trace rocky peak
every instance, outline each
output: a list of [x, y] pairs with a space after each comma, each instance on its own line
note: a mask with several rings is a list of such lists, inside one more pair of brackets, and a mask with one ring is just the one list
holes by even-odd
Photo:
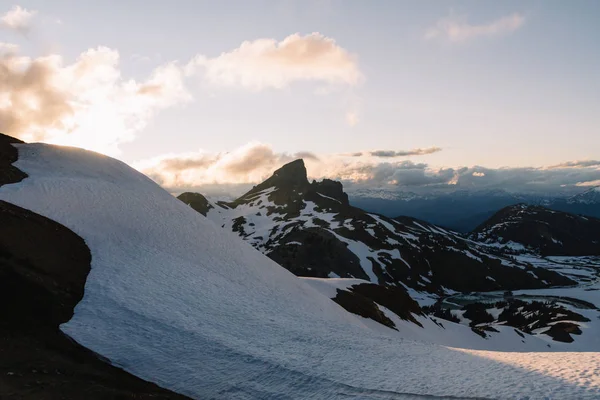
[[295, 184], [302, 185], [308, 183], [307, 172], [303, 159], [298, 159], [284, 165], [273, 173], [272, 179], [282, 180], [287, 182], [290, 184]]
[[310, 191], [313, 191], [332, 199], [339, 201], [342, 205], [347, 206], [349, 205], [348, 195], [344, 192], [342, 183], [341, 182], [328, 179], [324, 179], [319, 182], [313, 181], [310, 187]]
[[280, 192], [283, 188], [284, 192], [290, 191], [295, 191], [300, 193], [304, 193], [310, 185], [307, 176], [306, 168], [302, 159], [298, 159], [283, 166], [274, 172], [272, 176], [260, 184], [254, 187], [239, 199], [243, 199], [256, 193], [275, 186]]

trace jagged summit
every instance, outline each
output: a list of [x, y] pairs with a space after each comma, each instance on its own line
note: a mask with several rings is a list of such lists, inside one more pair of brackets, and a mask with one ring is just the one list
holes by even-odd
[[275, 171], [272, 176], [263, 182], [255, 186], [249, 191], [233, 202], [230, 206], [246, 203], [255, 199], [258, 194], [270, 190], [269, 199], [276, 203], [274, 204], [292, 206], [289, 210], [295, 213], [299, 211], [294, 205], [301, 205], [301, 200], [306, 200], [311, 201], [321, 206], [332, 207], [336, 208], [349, 206], [348, 195], [344, 192], [342, 183], [337, 181], [326, 179], [319, 181], [314, 180], [310, 183], [307, 176], [307, 172], [303, 159], [297, 159], [283, 166]]
[[307, 176], [306, 168], [302, 159], [297, 159], [283, 166], [274, 172], [272, 176], [260, 184], [254, 187], [239, 199], [243, 199], [269, 188], [274, 187], [278, 189], [290, 190], [298, 190], [303, 192], [310, 186]]
[[273, 173], [273, 178], [284, 179], [296, 182], [300, 184], [308, 183], [307, 172], [303, 159], [298, 159], [284, 165]]

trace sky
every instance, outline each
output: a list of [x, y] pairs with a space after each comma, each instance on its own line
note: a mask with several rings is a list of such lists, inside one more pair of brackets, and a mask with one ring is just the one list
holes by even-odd
[[26, 140], [78, 146], [119, 158], [152, 177], [171, 191], [221, 184], [258, 183], [283, 163], [302, 156], [313, 178], [328, 177], [361, 184], [405, 189], [412, 187], [514, 187], [549, 190], [587, 187], [600, 184], [600, 23], [600, 1], [394, 1], [292, 0], [268, 1], [137, 0], [93, 2], [71, 0], [0, 2], [0, 131]]

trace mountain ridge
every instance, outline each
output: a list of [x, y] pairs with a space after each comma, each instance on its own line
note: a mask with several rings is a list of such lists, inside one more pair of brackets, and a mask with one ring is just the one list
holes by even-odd
[[[491, 290], [509, 290], [530, 287], [543, 287], [551, 282], [565, 285], [573, 282], [559, 274], [514, 261], [494, 248], [467, 240], [457, 233], [410, 217], [392, 219], [351, 206], [340, 182], [328, 180], [309, 183], [305, 166], [300, 159], [277, 169], [272, 176], [232, 202], [217, 202], [206, 214], [209, 219], [237, 233], [278, 263], [298, 275], [303, 276], [360, 278], [374, 283], [401, 284], [412, 289], [440, 294], [449, 289], [464, 291]], [[459, 270], [470, 278], [461, 280]], [[288, 175], [291, 182], [283, 181]]]

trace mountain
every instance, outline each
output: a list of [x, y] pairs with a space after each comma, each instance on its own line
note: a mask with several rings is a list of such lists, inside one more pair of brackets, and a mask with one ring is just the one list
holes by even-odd
[[[32, 319], [9, 310], [10, 323], [2, 325], [3, 339], [18, 340], [28, 321], [45, 315], [49, 325], [33, 327], [37, 340], [25, 359], [4, 340], [0, 341], [0, 388], [3, 398], [90, 398], [89, 393], [116, 386], [121, 392], [106, 391], [103, 398], [143, 398], [141, 386], [154, 388], [153, 398], [176, 398], [174, 392], [196, 399], [342, 398], [381, 399], [411, 399], [418, 395], [476, 398], [552, 397], [592, 399], [600, 395], [598, 353], [570, 353], [574, 350], [598, 350], [597, 309], [576, 310], [590, 321], [580, 326], [581, 338], [572, 343], [555, 342], [548, 335], [524, 334], [499, 323], [486, 339], [475, 333], [480, 323], [472, 327], [422, 316], [401, 285], [382, 292], [379, 285], [353, 279], [298, 278], [240, 239], [164, 191], [150, 179], [117, 160], [84, 150], [39, 144], [10, 143], [19, 157], [10, 165], [28, 176], [0, 186], [0, 199], [8, 211], [0, 213], [3, 249], [0, 266], [27, 293], [3, 287], [3, 309], [33, 310]], [[60, 393], [77, 374], [86, 380], [92, 365], [128, 374], [140, 390], [108, 379], [93, 381], [79, 391]], [[73, 355], [71, 369], [56, 368], [59, 358], [68, 356], [66, 348], [53, 345], [51, 330], [87, 353], [86, 358]], [[246, 208], [266, 195], [260, 190], [235, 208]], [[598, 301], [595, 290], [584, 292], [590, 302]], [[473, 312], [464, 317], [476, 322], [483, 313]], [[355, 313], [376, 317], [384, 324], [363, 317]], [[49, 353], [46, 365], [39, 359]], [[349, 314], [340, 304], [357, 312]], [[306, 193], [317, 187], [310, 183]], [[290, 213], [300, 206], [289, 206]], [[575, 290], [569, 288], [539, 290]]]
[[600, 218], [600, 201], [597, 190], [589, 189], [582, 193], [569, 197], [555, 193], [548, 193], [541, 195], [526, 193], [513, 193], [502, 190], [461, 190], [418, 193], [379, 189], [360, 189], [349, 192], [351, 204], [366, 210], [380, 213], [389, 217], [394, 217], [400, 215], [409, 216], [420, 219], [464, 233], [469, 233], [483, 223], [500, 209], [512, 205], [521, 204], [538, 205], [560, 211]]
[[575, 215], [563, 212], [556, 211], [543, 207], [521, 204], [507, 207], [499, 211], [491, 218], [471, 233], [470, 239], [491, 243], [498, 243], [502, 245], [510, 244], [519, 246], [544, 256], [569, 256], [600, 255], [600, 219]]
[[[358, 278], [377, 284], [401, 285], [414, 290], [439, 295], [453, 291], [474, 291], [509, 290], [573, 284], [571, 280], [561, 274], [514, 260], [494, 247], [463, 238], [460, 234], [413, 218], [405, 217], [392, 219], [351, 206], [341, 183], [329, 180], [309, 182], [303, 160], [296, 160], [275, 171], [272, 176], [233, 202], [218, 202], [209, 209], [203, 207], [207, 217], [219, 225], [236, 233], [277, 263], [299, 276]], [[186, 203], [196, 194], [185, 193], [178, 198]]]
[[593, 204], [600, 204], [600, 185], [589, 189], [584, 192], [577, 195], [571, 197], [567, 199], [567, 204], [584, 204], [588, 205]]

